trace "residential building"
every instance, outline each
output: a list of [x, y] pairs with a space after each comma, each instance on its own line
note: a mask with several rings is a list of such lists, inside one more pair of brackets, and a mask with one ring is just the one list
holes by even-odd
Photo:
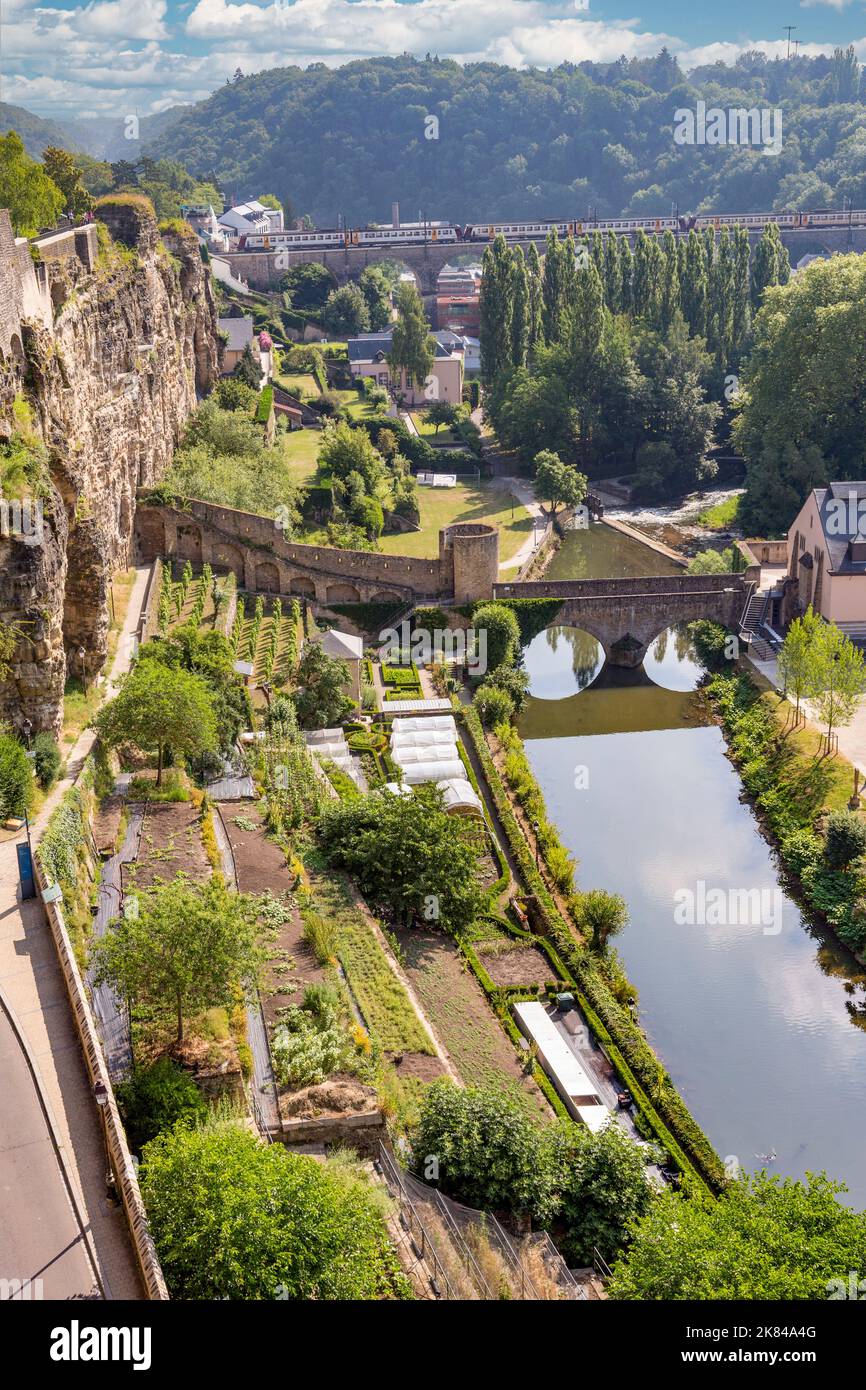
[[461, 267], [445, 265], [437, 278], [436, 321], [438, 329], [477, 336], [480, 331], [480, 291], [482, 270], [480, 264]]
[[219, 317], [218, 328], [227, 338], [222, 357], [222, 375], [229, 375], [233, 373], [246, 348], [250, 347], [256, 361], [262, 368], [263, 375], [266, 379], [270, 374], [270, 365], [269, 338], [267, 348], [263, 351], [255, 334], [251, 315]]
[[789, 578], [797, 581], [796, 607], [803, 612], [808, 606], [852, 635], [866, 634], [866, 481], [832, 482], [826, 487], [812, 490], [788, 531], [787, 544], [787, 569]]
[[464, 374], [464, 349], [455, 340], [455, 334], [434, 334], [435, 352], [428, 385], [409, 385], [404, 371], [400, 373], [399, 380], [393, 381], [387, 358], [391, 350], [392, 332], [361, 335], [348, 341], [348, 354], [351, 376], [356, 377], [370, 377], [379, 385], [404, 397], [409, 405], [424, 404], [433, 399], [447, 401], [457, 404], [461, 403]]
[[268, 208], [258, 201], [252, 200], [245, 203], [238, 204], [226, 209], [218, 218], [219, 225], [233, 237], [238, 237], [243, 234], [259, 232], [283, 231], [283, 215], [282, 210]]

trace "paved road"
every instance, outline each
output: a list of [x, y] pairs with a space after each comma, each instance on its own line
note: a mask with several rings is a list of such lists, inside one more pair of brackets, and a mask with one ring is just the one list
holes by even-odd
[[28, 1060], [6, 1011], [0, 1006], [0, 1073], [6, 1100], [0, 1112], [0, 1207], [5, 1213], [14, 1207], [16, 1219], [0, 1222], [0, 1282], [0, 1301], [28, 1296], [27, 1280], [30, 1298], [63, 1299], [100, 1296], [84, 1218], [79, 1222], [64, 1176], [62, 1151], [55, 1147], [50, 1116], [33, 1105], [34, 1083]]
[[[100, 1287], [106, 1297], [137, 1299], [144, 1296], [122, 1209], [108, 1197], [105, 1180], [107, 1163], [102, 1131], [49, 927], [39, 900], [19, 901], [15, 838], [0, 842], [0, 995], [7, 1009], [0, 1047], [0, 1279], [44, 1277], [44, 1297], [91, 1297], [95, 1275], [84, 1255], [70, 1200], [71, 1189], [92, 1243]], [[111, 675], [114, 681], [128, 669], [147, 576], [143, 568], [137, 575]], [[47, 799], [32, 831], [35, 843], [90, 750], [94, 736], [86, 730], [69, 755], [67, 776]], [[8, 1011], [18, 1021], [27, 1051], [12, 1048]], [[55, 1120], [60, 1161], [53, 1159], [45, 1106]], [[28, 1052], [36, 1069], [38, 1083], [26, 1065]], [[46, 1262], [51, 1277], [38, 1271]]]

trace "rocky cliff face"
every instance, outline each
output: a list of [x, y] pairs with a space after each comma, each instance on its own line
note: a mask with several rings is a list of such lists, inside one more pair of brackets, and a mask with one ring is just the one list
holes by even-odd
[[155, 222], [144, 206], [119, 202], [100, 211], [113, 240], [101, 236], [101, 251], [91, 272], [75, 254], [48, 262], [48, 274], [55, 319], [51, 328], [26, 318], [21, 324], [22, 355], [11, 351], [0, 365], [0, 436], [10, 437], [13, 396], [22, 394], [30, 405], [34, 426], [47, 448], [41, 540], [27, 545], [4, 524], [0, 538], [0, 621], [17, 623], [22, 633], [8, 678], [0, 688], [0, 717], [19, 727], [29, 718], [34, 730], [59, 728], [67, 673], [95, 678], [105, 660], [109, 627], [108, 594], [111, 573], [130, 562], [136, 488], [154, 483], [166, 468], [188, 415], [218, 373], [215, 309], [209, 280], [194, 238], [178, 230], [159, 237]]

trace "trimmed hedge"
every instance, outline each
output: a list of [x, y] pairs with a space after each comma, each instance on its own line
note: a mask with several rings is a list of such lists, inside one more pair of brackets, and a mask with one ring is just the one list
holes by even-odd
[[[549, 936], [564, 967], [563, 979], [570, 985], [587, 1022], [634, 1099], [650, 1130], [683, 1172], [685, 1182], [719, 1192], [726, 1185], [723, 1164], [673, 1086], [636, 1023], [614, 999], [595, 962], [574, 940], [532, 858], [489, 750], [476, 712], [469, 706], [461, 710], [465, 726], [483, 768], [501, 822], [525, 882], [535, 896]], [[664, 1088], [651, 1098], [649, 1092], [657, 1092], [660, 1080]]]

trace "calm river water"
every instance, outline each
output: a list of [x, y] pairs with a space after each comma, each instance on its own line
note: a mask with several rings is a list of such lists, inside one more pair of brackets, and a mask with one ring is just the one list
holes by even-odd
[[[721, 732], [707, 720], [694, 687], [702, 674], [684, 631], [663, 633], [638, 674], [604, 668], [596, 640], [575, 629], [552, 628], [538, 636], [525, 651], [533, 695], [520, 722], [528, 756], [562, 839], [578, 861], [581, 887], [601, 886], [624, 894], [632, 920], [616, 942], [629, 976], [640, 991], [641, 1022], [686, 1101], [723, 1159], [734, 1155], [743, 1167], [793, 1175], [822, 1169], [848, 1184], [851, 1204], [866, 1208], [866, 971], [829, 936], [804, 922], [795, 905], [780, 890], [774, 859], [749, 807], [740, 801], [740, 779], [726, 757]], [[607, 527], [592, 527], [586, 553], [577, 557], [577, 574], [611, 574]], [[761, 912], [744, 913], [736, 890], [764, 890]], [[700, 911], [701, 895], [722, 889], [722, 912]], [[696, 913], [675, 912], [686, 891], [694, 895]], [[644, 566], [638, 542], [631, 563]], [[572, 551], [587, 536], [574, 533]], [[612, 549], [621, 563], [619, 536]]]

